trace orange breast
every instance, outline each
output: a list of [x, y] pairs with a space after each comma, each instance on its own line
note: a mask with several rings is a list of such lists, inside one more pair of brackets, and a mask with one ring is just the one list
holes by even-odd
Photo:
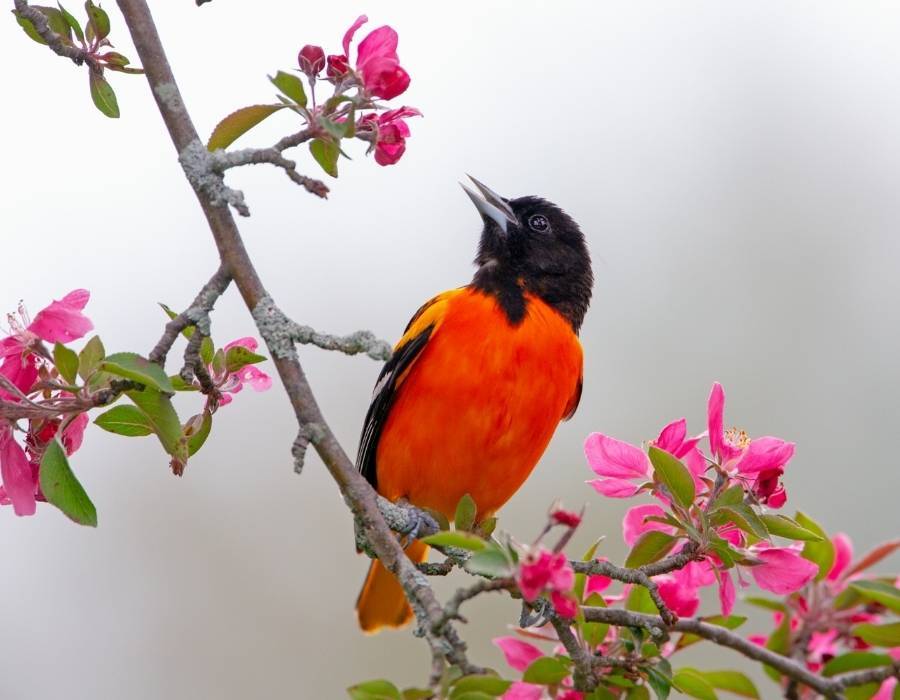
[[538, 462], [578, 388], [582, 369], [582, 348], [566, 319], [535, 297], [529, 297], [527, 316], [519, 325], [511, 326], [493, 298], [473, 290], [451, 297], [440, 325], [400, 386], [379, 441], [376, 457], [378, 491], [392, 501], [405, 496], [413, 504], [441, 511], [451, 519], [458, 501], [466, 493], [473, 495], [482, 519], [497, 510], [516, 492]]

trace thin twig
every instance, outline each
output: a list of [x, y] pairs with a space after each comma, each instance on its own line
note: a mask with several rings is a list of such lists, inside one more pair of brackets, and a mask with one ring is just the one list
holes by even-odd
[[38, 34], [56, 54], [69, 59], [79, 66], [86, 62], [90, 65], [91, 69], [99, 71], [101, 67], [91, 53], [68, 42], [61, 36], [52, 30], [45, 15], [35, 8], [29, 6], [25, 0], [14, 0], [15, 10], [19, 16], [30, 21]]
[[215, 150], [210, 155], [212, 168], [219, 173], [223, 173], [228, 169], [250, 165], [267, 163], [283, 169], [286, 175], [294, 182], [303, 187], [309, 192], [321, 198], [327, 198], [328, 188], [323, 182], [300, 174], [296, 170], [296, 162], [283, 156], [278, 146], [270, 148], [255, 149], [251, 148], [233, 151]]

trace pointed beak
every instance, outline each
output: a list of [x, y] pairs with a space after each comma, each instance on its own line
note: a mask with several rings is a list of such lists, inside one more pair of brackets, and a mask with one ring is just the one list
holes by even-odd
[[463, 188], [484, 219], [492, 219], [504, 233], [508, 233], [508, 227], [519, 225], [516, 217], [506, 200], [473, 177], [468, 176], [480, 192], [475, 192], [464, 184], [460, 183]]

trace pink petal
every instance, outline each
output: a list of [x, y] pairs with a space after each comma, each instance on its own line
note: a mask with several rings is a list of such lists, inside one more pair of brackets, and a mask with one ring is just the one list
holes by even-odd
[[653, 516], [663, 517], [666, 512], [657, 504], [645, 504], [632, 507], [627, 511], [623, 519], [623, 538], [627, 545], [633, 546], [639, 537], [646, 532], [652, 530], [670, 533], [674, 532], [674, 527], [653, 521], [646, 521], [646, 517]]
[[585, 441], [585, 453], [590, 466], [598, 475], [621, 478], [644, 478], [650, 473], [651, 465], [647, 456], [640, 448], [599, 433], [593, 433]]
[[226, 353], [229, 348], [238, 346], [243, 347], [251, 351], [255, 351], [258, 346], [258, 341], [253, 337], [242, 337], [226, 344], [223, 349]]
[[718, 382], [714, 382], [708, 401], [708, 428], [710, 448], [714, 458], [721, 460], [722, 448], [724, 444], [724, 409], [725, 397], [723, 388]]
[[369, 20], [365, 14], [359, 16], [351, 26], [345, 33], [342, 43], [344, 56], [349, 56], [349, 47], [355, 33], [359, 28], [361, 26]]
[[[0, 368], [0, 373], [4, 376], [23, 393], [28, 394], [36, 382], [38, 375], [35, 356], [30, 353], [23, 356], [21, 346], [19, 346], [19, 353], [6, 356]], [[0, 398], [13, 398], [12, 394], [0, 388]]]
[[719, 570], [719, 597], [722, 614], [726, 616], [730, 615], [733, 609], [735, 600], [735, 590], [733, 581], [729, 570]]
[[560, 552], [554, 555], [549, 583], [550, 587], [555, 590], [561, 592], [567, 592], [571, 591], [574, 585], [575, 574], [564, 554]]
[[699, 607], [700, 599], [696, 589], [686, 586], [672, 575], [662, 575], [654, 578], [661, 596], [668, 607], [679, 616], [690, 617], [694, 615]]
[[365, 73], [368, 66], [374, 61], [386, 59], [397, 61], [398, 34], [392, 27], [385, 25], [370, 32], [359, 44], [357, 59], [357, 69], [361, 72]]
[[881, 685], [878, 691], [870, 700], [891, 700], [896, 696], [894, 691], [898, 683], [897, 678], [887, 678]]
[[597, 492], [605, 496], [613, 498], [628, 498], [633, 496], [641, 489], [630, 481], [619, 479], [595, 479], [585, 482], [592, 486]]
[[694, 588], [702, 588], [711, 585], [716, 582], [714, 570], [708, 561], [691, 562], [682, 569], [673, 573], [677, 580], [682, 581], [683, 585]]
[[685, 417], [671, 422], [664, 427], [657, 438], [654, 442], [657, 447], [670, 453], [675, 455], [684, 442], [687, 432], [687, 423]]
[[269, 375], [252, 366], [248, 366], [243, 369], [243, 381], [249, 383], [251, 387], [254, 391], [260, 392], [268, 390], [272, 384], [272, 380]]
[[70, 456], [79, 449], [83, 441], [83, 437], [85, 429], [88, 425], [89, 419], [87, 413], [81, 413], [70, 422], [63, 431], [62, 436], [62, 441], [66, 454]]
[[501, 700], [540, 700], [543, 696], [543, 686], [529, 683], [519, 682], [514, 682], [501, 697]]
[[4, 491], [11, 501], [16, 515], [21, 516], [29, 516], [35, 514], [36, 508], [34, 470], [28, 460], [23, 449], [13, 438], [9, 428], [2, 428], [0, 432], [0, 475], [2, 479]]
[[47, 307], [39, 312], [27, 329], [49, 343], [66, 343], [82, 337], [94, 328], [92, 322], [81, 313], [89, 298], [88, 290], [79, 289], [69, 293], [61, 300], [54, 301]]
[[538, 647], [511, 636], [494, 638], [492, 642], [501, 649], [509, 666], [516, 670], [523, 671], [536, 659], [545, 655]]
[[756, 474], [762, 471], [783, 467], [792, 458], [796, 444], [773, 437], [765, 436], [752, 439], [748, 447], [736, 464], [736, 469], [743, 474]]
[[818, 566], [800, 556], [796, 551], [788, 548], [772, 548], [754, 551], [754, 555], [764, 563], [750, 567], [750, 572], [759, 587], [765, 590], [781, 595], [788, 594], [800, 589], [814, 578], [818, 571]]
[[849, 565], [853, 556], [852, 542], [846, 534], [842, 533], [837, 533], [832, 539], [835, 550], [835, 558], [833, 566], [827, 576], [827, 580], [837, 580]]
[[550, 599], [556, 611], [561, 617], [568, 618], [574, 618], [577, 614], [578, 610], [578, 606], [575, 600], [569, 596], [555, 591], [551, 593]]
[[422, 116], [422, 114], [417, 108], [406, 106], [402, 106], [402, 107], [384, 112], [377, 118], [380, 125], [389, 124], [399, 120], [416, 116]]

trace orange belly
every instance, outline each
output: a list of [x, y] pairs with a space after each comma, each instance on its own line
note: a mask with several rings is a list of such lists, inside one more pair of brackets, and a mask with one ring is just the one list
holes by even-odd
[[577, 391], [582, 369], [582, 348], [566, 319], [535, 297], [529, 297], [527, 316], [519, 325], [511, 326], [493, 298], [477, 292], [453, 297], [440, 326], [401, 384], [380, 438], [376, 455], [378, 491], [392, 501], [403, 497], [418, 506], [437, 510], [452, 518], [458, 500], [467, 492], [475, 499], [481, 519], [494, 513], [517, 491], [539, 460]]

